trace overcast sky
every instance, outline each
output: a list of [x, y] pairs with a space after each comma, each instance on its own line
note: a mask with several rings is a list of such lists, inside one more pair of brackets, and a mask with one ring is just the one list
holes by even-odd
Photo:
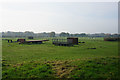
[[1, 24], [0, 22], [1, 31], [16, 31], [14, 32], [20, 31], [24, 32], [24, 31], [43, 32], [49, 32], [54, 31], [58, 33], [63, 31], [73, 33], [79, 33], [83, 32], [88, 33], [118, 33], [118, 3], [116, 2], [39, 2], [35, 1], [31, 2], [27, 1], [28, 2], [17, 2], [13, 1], [11, 2], [2, 2], [1, 4], [2, 6], [0, 7], [2, 15], [1, 16]]

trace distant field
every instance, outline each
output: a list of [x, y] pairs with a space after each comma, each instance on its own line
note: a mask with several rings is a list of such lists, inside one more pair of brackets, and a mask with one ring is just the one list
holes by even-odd
[[[72, 47], [61, 46], [57, 46], [53, 45], [51, 39], [53, 38], [46, 38], [51, 40], [47, 42], [45, 42], [42, 44], [20, 44], [13, 42], [15, 43], [8, 43], [7, 40], [3, 40], [2, 43], [2, 50], [3, 70], [3, 78], [46, 78], [44, 77], [53, 78], [105, 78], [109, 79], [114, 78], [118, 78], [118, 69], [117, 71], [118, 65], [118, 58], [119, 60], [118, 51], [118, 42], [116, 42], [104, 41], [103, 38], [88, 38], [83, 37], [79, 38], [79, 41], [83, 41], [86, 43], [79, 43], [79, 45], [71, 46]], [[16, 39], [12, 39], [15, 41], [16, 41]], [[92, 48], [97, 48], [95, 49], [90, 49]], [[98, 71], [98, 75], [97, 73]], [[12, 72], [12, 76], [11, 74]]]

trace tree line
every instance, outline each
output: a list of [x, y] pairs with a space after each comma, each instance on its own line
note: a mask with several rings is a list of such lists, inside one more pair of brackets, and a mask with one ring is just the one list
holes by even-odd
[[108, 34], [102, 33], [88, 34], [84, 33], [79, 33], [73, 34], [66, 32], [62, 32], [58, 34], [59, 33], [51, 32], [46, 33], [48, 32], [36, 33], [35, 33], [31, 31], [20, 32], [16, 32], [8, 31], [6, 32], [2, 32], [2, 36], [3, 38], [8, 37], [29, 37], [30, 36], [35, 37], [39, 37], [37, 38], [42, 37], [120, 37], [120, 34], [112, 34], [108, 33], [110, 34], [106, 33]]

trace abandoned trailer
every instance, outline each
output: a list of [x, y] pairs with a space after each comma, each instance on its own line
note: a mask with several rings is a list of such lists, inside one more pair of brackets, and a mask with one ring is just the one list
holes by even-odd
[[120, 41], [120, 37], [106, 37], [105, 36], [104, 41]]
[[17, 43], [18, 42], [22, 43], [26, 41], [25, 39], [17, 39]]
[[43, 41], [41, 40], [29, 40], [25, 42], [27, 43], [31, 43], [38, 44], [42, 44]]
[[26, 41], [25, 39], [18, 39], [17, 41], [21, 43], [19, 44], [24, 43], [29, 43], [38, 44], [42, 44], [43, 41], [50, 41], [48, 40], [30, 40]]
[[78, 43], [78, 38], [67, 38], [67, 40], [65, 39], [52, 39], [52, 43], [55, 45], [62, 46], [71, 46], [79, 44]]
[[67, 38], [67, 42], [69, 43], [76, 44], [77, 46], [78, 42], [78, 38], [72, 38], [74, 37], [70, 38]]

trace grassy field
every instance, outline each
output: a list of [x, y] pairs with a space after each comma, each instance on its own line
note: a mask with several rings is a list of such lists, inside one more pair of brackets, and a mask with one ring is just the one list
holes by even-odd
[[[51, 37], [50, 40], [51, 41], [45, 42], [42, 44], [20, 44], [13, 42], [15, 43], [8, 43], [7, 40], [3, 40], [2, 43], [2, 57], [3, 79], [10, 78], [75, 78], [73, 79], [82, 78], [103, 78], [107, 79], [118, 78], [118, 58], [119, 60], [118, 51], [118, 42], [116, 42], [104, 41], [103, 38], [86, 38], [82, 37], [84, 38], [79, 38], [79, 41], [83, 41], [86, 43], [79, 43], [79, 45], [75, 45], [70, 47], [62, 46], [56, 46], [52, 44]], [[97, 49], [92, 49], [92, 48], [96, 48]], [[13, 39], [14, 41], [17, 39]]]

